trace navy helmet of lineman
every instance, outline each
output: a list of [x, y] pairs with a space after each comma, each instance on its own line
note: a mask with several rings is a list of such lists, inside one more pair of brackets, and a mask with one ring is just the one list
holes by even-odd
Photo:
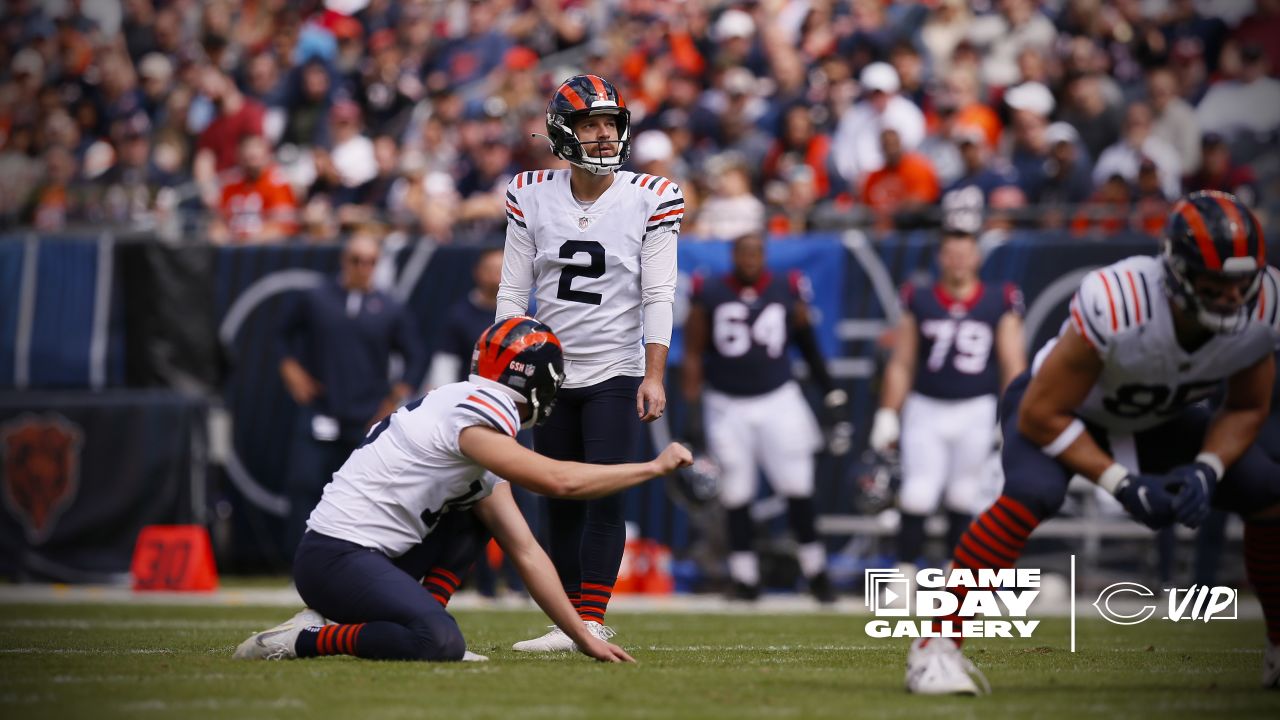
[[[570, 78], [559, 86], [548, 105], [546, 116], [546, 126], [552, 152], [558, 157], [577, 167], [598, 175], [605, 175], [619, 170], [630, 156], [630, 112], [614, 85], [598, 75], [582, 74]], [[614, 115], [618, 139], [582, 141], [573, 130], [576, 118], [601, 114]]]
[[1166, 270], [1165, 290], [1178, 308], [1206, 329], [1218, 333], [1235, 333], [1245, 328], [1250, 318], [1250, 310], [1258, 296], [1266, 264], [1264, 236], [1256, 216], [1234, 196], [1223, 192], [1209, 190], [1190, 194], [1175, 205], [1167, 222], [1162, 255]]

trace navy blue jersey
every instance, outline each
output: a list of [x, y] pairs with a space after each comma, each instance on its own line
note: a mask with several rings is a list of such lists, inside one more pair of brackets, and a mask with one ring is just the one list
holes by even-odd
[[950, 297], [939, 283], [927, 289], [907, 284], [903, 291], [903, 308], [914, 316], [917, 324], [917, 361], [913, 390], [919, 394], [940, 399], [963, 399], [999, 393], [1000, 385], [997, 359], [994, 352], [996, 329], [1000, 319], [1007, 312], [1023, 313], [1021, 294], [1015, 285], [1006, 282], [1000, 289], [980, 285], [972, 297], [964, 302]]
[[798, 300], [803, 300], [808, 293], [806, 280], [798, 273], [777, 277], [766, 272], [753, 286], [744, 286], [731, 275], [712, 279], [694, 278], [692, 301], [706, 308], [711, 338], [706, 352], [704, 378], [712, 389], [729, 395], [750, 396], [763, 394], [776, 389], [791, 379], [791, 361], [787, 352], [794, 309]]

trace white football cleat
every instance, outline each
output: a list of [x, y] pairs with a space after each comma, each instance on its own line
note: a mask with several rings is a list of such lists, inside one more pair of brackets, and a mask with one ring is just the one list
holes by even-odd
[[476, 653], [469, 650], [466, 650], [463, 657], [461, 658], [461, 662], [488, 662], [490, 657]]
[[[572, 639], [557, 626], [552, 625], [549, 632], [539, 638], [518, 642], [513, 645], [513, 650], [521, 652], [572, 652], [578, 649]], [[584, 625], [591, 634], [597, 638], [606, 641], [613, 637], [616, 633], [612, 628], [593, 621], [584, 621]]]
[[[979, 695], [990, 693], [990, 687], [985, 677], [951, 640], [944, 638], [930, 638], [927, 643], [924, 638], [913, 641], [908, 655], [906, 677], [906, 688], [910, 693], [926, 695], [947, 695], [956, 694]], [[981, 688], [974, 680], [975, 676], [981, 683]]]
[[270, 660], [293, 659], [297, 657], [295, 645], [299, 634], [304, 629], [310, 627], [323, 627], [327, 621], [319, 613], [309, 608], [305, 608], [287, 621], [270, 629], [254, 634], [239, 645], [234, 654], [234, 659], [261, 659]]
[[1263, 687], [1270, 689], [1280, 689], [1280, 645], [1269, 644], [1264, 656], [1263, 679]]

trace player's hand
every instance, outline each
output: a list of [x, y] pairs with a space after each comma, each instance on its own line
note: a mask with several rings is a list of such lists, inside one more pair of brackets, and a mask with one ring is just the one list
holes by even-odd
[[876, 411], [869, 437], [869, 443], [872, 449], [881, 454], [885, 453], [891, 449], [898, 443], [900, 435], [900, 422], [898, 413], [890, 408], [881, 408]]
[[665, 389], [661, 381], [651, 378], [644, 378], [637, 392], [636, 408], [639, 418], [644, 422], [652, 422], [663, 415], [666, 405]]
[[578, 645], [582, 653], [598, 661], [610, 663], [634, 663], [635, 661], [627, 652], [617, 645], [600, 640], [592, 636], [588, 642]]
[[1131, 475], [1120, 482], [1115, 491], [1115, 496], [1133, 518], [1153, 529], [1160, 529], [1169, 525], [1174, 521], [1174, 498], [1168, 490], [1168, 478], [1161, 476]]
[[309, 406], [323, 391], [323, 386], [304, 369], [296, 360], [287, 359], [281, 363], [280, 369], [283, 380], [287, 390], [296, 403], [301, 406]]
[[1174, 494], [1173, 509], [1176, 519], [1189, 528], [1197, 528], [1211, 513], [1211, 503], [1218, 479], [1216, 470], [1204, 462], [1196, 462], [1173, 469], [1167, 476], [1167, 488]]
[[657, 475], [665, 475], [679, 468], [686, 467], [693, 464], [693, 456], [689, 448], [679, 443], [671, 442], [654, 461]]

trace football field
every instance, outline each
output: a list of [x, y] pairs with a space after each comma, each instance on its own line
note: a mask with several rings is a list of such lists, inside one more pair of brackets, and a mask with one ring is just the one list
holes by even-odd
[[640, 661], [636, 666], [604, 666], [579, 655], [529, 656], [510, 651], [510, 642], [542, 633], [546, 620], [534, 611], [463, 610], [456, 613], [473, 650], [492, 656], [489, 663], [445, 664], [373, 662], [340, 657], [284, 662], [233, 661], [231, 651], [251, 632], [275, 624], [293, 612], [282, 607], [88, 604], [84, 605], [0, 605], [0, 718], [546, 718], [558, 720], [613, 718], [1051, 718], [1280, 717], [1280, 693], [1260, 690], [1261, 621], [1116, 626], [1093, 620], [1080, 622], [1077, 654], [1069, 653], [1068, 624], [1064, 619], [1045, 620], [1033, 639], [970, 641], [969, 654], [989, 678], [995, 694], [981, 698], [927, 698], [908, 696], [902, 688], [906, 640], [873, 640], [863, 632], [866, 615], [819, 613], [781, 615], [610, 614], [620, 642]]

